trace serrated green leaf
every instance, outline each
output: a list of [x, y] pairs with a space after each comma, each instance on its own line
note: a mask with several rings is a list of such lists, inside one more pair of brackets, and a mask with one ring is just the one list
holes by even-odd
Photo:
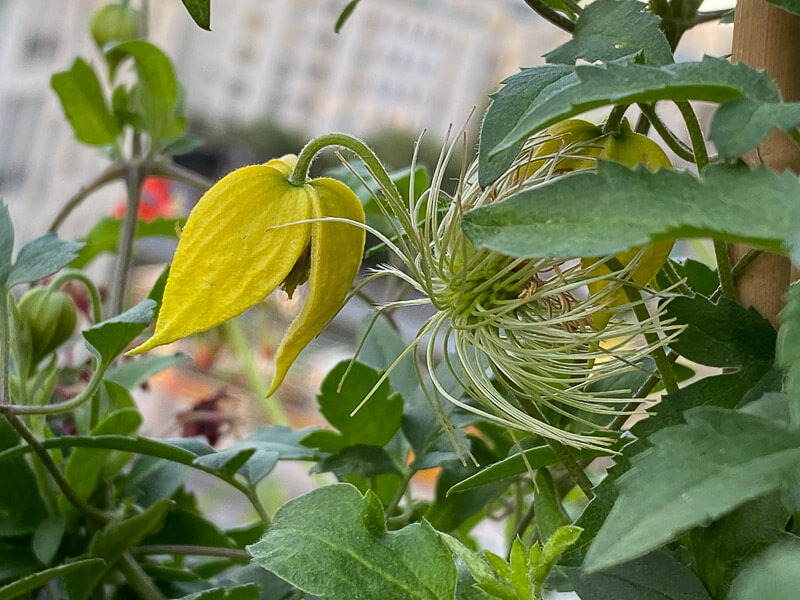
[[7, 286], [11, 287], [18, 284], [36, 281], [55, 273], [68, 264], [75, 258], [83, 244], [79, 242], [73, 242], [61, 240], [54, 234], [47, 234], [28, 243], [20, 250], [8, 276]]
[[181, 0], [192, 18], [198, 26], [206, 30], [210, 30], [210, 0]]
[[528, 562], [528, 552], [525, 546], [518, 537], [513, 541], [509, 559], [509, 563], [511, 570], [510, 582], [518, 598], [527, 599], [531, 597], [531, 593], [530, 566]]
[[613, 254], [657, 240], [684, 238], [709, 237], [744, 243], [776, 252], [783, 252], [781, 242], [800, 249], [800, 205], [793, 200], [800, 194], [800, 182], [795, 174], [778, 174], [765, 168], [752, 170], [744, 165], [715, 164], [706, 168], [700, 180], [689, 174], [662, 169], [654, 173], [640, 167], [635, 171], [615, 162], [600, 161], [596, 172], [579, 172], [517, 194], [502, 202], [468, 211], [463, 217], [463, 229], [474, 245], [517, 257], [553, 257], [598, 256]]
[[104, 365], [108, 365], [117, 356], [143, 331], [153, 318], [153, 313], [156, 303], [152, 300], [146, 299], [123, 313], [93, 326], [82, 333], [87, 345], [88, 349], [99, 358]]
[[12, 267], [12, 256], [14, 245], [14, 230], [8, 209], [5, 203], [0, 201], [0, 285], [5, 286]]
[[730, 600], [744, 600], [787, 599], [795, 597], [800, 586], [800, 570], [796, 567], [800, 562], [800, 543], [788, 543], [773, 547], [759, 557], [750, 562], [734, 582], [729, 596]]
[[387, 451], [380, 447], [364, 445], [353, 445], [345, 448], [333, 455], [322, 458], [312, 469], [313, 473], [331, 472], [340, 478], [353, 474], [363, 478], [371, 478], [382, 474], [399, 472]]
[[[83, 239], [84, 244], [77, 256], [69, 265], [74, 268], [83, 268], [103, 252], [116, 252], [121, 225], [121, 220], [110, 217], [104, 217], [94, 225]], [[138, 239], [155, 236], [177, 238], [177, 232], [185, 222], [185, 218], [173, 219], [166, 219], [159, 217], [150, 222], [139, 220], [136, 226], [135, 237]]]
[[674, 319], [675, 324], [685, 325], [678, 338], [670, 344], [672, 349], [691, 361], [710, 366], [723, 367], [750, 367], [752, 363], [773, 363], [775, 354], [776, 333], [772, 325], [752, 307], [746, 309], [738, 303], [724, 297], [714, 303], [702, 296], [688, 297], [683, 296], [675, 298], [666, 305], [667, 318]]
[[320, 411], [329, 423], [338, 429], [338, 434], [318, 432], [313, 433], [303, 440], [305, 445], [317, 447], [326, 452], [335, 453], [349, 446], [366, 445], [382, 447], [390, 441], [400, 427], [404, 400], [398, 395], [390, 395], [389, 381], [385, 381], [380, 385], [373, 396], [351, 417], [351, 412], [356, 409], [380, 378], [380, 373], [356, 361], [343, 381], [349, 362], [343, 361], [334, 367], [323, 381], [318, 399]]
[[93, 69], [86, 61], [79, 57], [74, 60], [70, 70], [54, 74], [51, 79], [51, 85], [58, 95], [61, 105], [77, 139], [85, 144], [100, 146], [112, 143], [121, 132], [115, 118], [109, 109], [98, 78]]
[[290, 502], [279, 509], [261, 541], [248, 548], [255, 562], [305, 591], [329, 600], [365, 600], [376, 598], [441, 600], [454, 597], [456, 583], [456, 570], [450, 553], [437, 534], [426, 522], [412, 524], [398, 531], [372, 533], [364, 526], [363, 513], [367, 507], [365, 498], [348, 483], [319, 488]]
[[43, 586], [53, 579], [70, 575], [76, 576], [79, 573], [87, 572], [102, 568], [105, 561], [95, 558], [78, 561], [57, 566], [28, 576], [0, 588], [0, 600], [10, 600], [22, 596]]
[[496, 578], [495, 573], [485, 559], [468, 548], [460, 541], [454, 537], [446, 533], [438, 532], [441, 538], [456, 558], [459, 558], [466, 566], [473, 578], [477, 581], [494, 581]]
[[700, 62], [684, 62], [658, 67], [633, 63], [611, 63], [601, 66], [575, 66], [577, 81], [555, 93], [544, 96], [535, 96], [515, 125], [494, 148], [489, 149], [489, 155], [494, 156], [515, 146], [545, 127], [592, 109], [612, 104], [625, 104], [639, 102], [651, 103], [664, 99], [676, 101], [698, 100], [721, 103], [744, 96], [763, 103], [779, 103], [780, 96], [774, 84], [765, 73], [741, 63], [734, 63], [706, 56]]
[[339, 33], [346, 22], [350, 17], [357, 6], [361, 0], [351, 0], [342, 10], [337, 19], [334, 28], [335, 33]]
[[172, 355], [158, 356], [149, 356], [124, 362], [108, 371], [105, 376], [106, 380], [114, 382], [126, 389], [131, 390], [147, 381], [150, 377], [167, 369], [173, 366], [187, 357], [182, 353], [177, 353]]
[[617, 600], [711, 600], [700, 580], [687, 568], [665, 553], [660, 551], [651, 553], [630, 562], [595, 573], [587, 574], [581, 573], [579, 569], [569, 569], [570, 580], [581, 600], [606, 600], [610, 598]]
[[479, 182], [481, 186], [487, 186], [499, 178], [513, 161], [521, 149], [524, 140], [520, 140], [502, 152], [490, 155], [490, 153], [517, 124], [521, 115], [528, 107], [542, 102], [547, 98], [558, 93], [561, 89], [575, 84], [576, 78], [573, 67], [557, 65], [546, 65], [525, 69], [503, 81], [503, 87], [492, 95], [492, 103], [487, 111], [481, 127], [479, 146]]
[[727, 102], [718, 108], [712, 119], [709, 130], [709, 136], [713, 141], [721, 157], [733, 158], [743, 155], [764, 140], [774, 127], [787, 132], [800, 124], [800, 103], [765, 103], [749, 98], [740, 98]]
[[772, 4], [781, 8], [793, 14], [800, 15], [800, 1], [796, 0], [767, 0]]
[[627, 57], [631, 58], [643, 52], [645, 64], [664, 65], [674, 62], [668, 41], [659, 27], [660, 19], [649, 11], [646, 5], [636, 0], [596, 0], [583, 10], [575, 25], [572, 39], [543, 56], [548, 63], [565, 64], [575, 64], [576, 60], [581, 59], [591, 63], [597, 61], [609, 62]]
[[781, 493], [774, 493], [745, 504], [706, 527], [697, 528], [690, 533], [690, 546], [694, 559], [694, 569], [714, 598], [725, 596], [733, 578], [740, 569], [742, 563], [787, 535], [785, 528], [791, 512], [781, 499]]
[[595, 572], [641, 556], [667, 542], [684, 531], [722, 515], [749, 500], [778, 489], [795, 469], [800, 457], [800, 434], [776, 423], [739, 412], [712, 407], [700, 407], [685, 413], [686, 424], [658, 431], [650, 437], [653, 447], [632, 458], [632, 467], [617, 481], [621, 491], [613, 509], [589, 548], [584, 565], [585, 570]]

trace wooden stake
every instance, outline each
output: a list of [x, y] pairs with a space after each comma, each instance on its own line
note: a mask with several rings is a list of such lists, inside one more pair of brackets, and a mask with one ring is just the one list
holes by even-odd
[[[785, 101], [800, 101], [800, 17], [791, 14], [763, 0], [738, 0], [736, 7], [732, 54], [732, 60], [744, 62], [756, 68], [765, 69], [778, 86]], [[777, 327], [778, 321], [777, 316], [783, 305], [783, 297], [789, 284], [796, 276], [787, 257], [763, 253], [739, 277], [736, 282], [739, 299], [744, 306], [753, 306]], [[800, 149], [782, 132], [775, 131], [746, 159], [752, 164], [763, 164], [779, 172], [789, 169], [800, 173]], [[733, 264], [750, 249], [741, 245], [730, 245], [729, 252]]]

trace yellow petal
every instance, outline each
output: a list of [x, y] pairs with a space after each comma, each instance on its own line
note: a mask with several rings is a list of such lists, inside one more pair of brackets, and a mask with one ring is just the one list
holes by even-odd
[[[306, 301], [299, 315], [291, 324], [276, 353], [275, 371], [269, 394], [273, 393], [283, 380], [289, 368], [303, 348], [316, 336], [341, 308], [360, 267], [365, 241], [365, 230], [359, 226], [345, 223], [321, 221], [312, 223], [309, 284]], [[336, 180], [321, 178], [310, 183], [316, 193], [312, 198], [312, 213], [314, 218], [329, 217], [344, 218], [364, 224], [364, 212], [360, 201], [350, 189]]]
[[265, 165], [275, 168], [288, 177], [295, 166], [297, 162], [297, 156], [293, 154], [287, 154], [276, 159], [269, 160]]
[[287, 276], [306, 246], [312, 228], [306, 223], [277, 228], [274, 227], [307, 219], [311, 216], [311, 199], [315, 194], [309, 186], [299, 187], [290, 185], [282, 168], [264, 165], [256, 165], [242, 168], [230, 173], [206, 192], [192, 212], [182, 233], [170, 270], [154, 334], [150, 339], [128, 354], [135, 354], [215, 326], [238, 315], [263, 299]]

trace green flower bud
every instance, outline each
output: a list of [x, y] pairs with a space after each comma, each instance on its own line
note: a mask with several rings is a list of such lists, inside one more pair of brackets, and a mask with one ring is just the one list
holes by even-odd
[[97, 46], [102, 49], [107, 44], [113, 42], [121, 42], [136, 39], [140, 36], [140, 16], [139, 11], [128, 6], [117, 4], [108, 4], [97, 9], [91, 17], [90, 26], [90, 32]]
[[31, 355], [30, 366], [34, 366], [68, 340], [73, 334], [77, 320], [77, 310], [71, 298], [63, 292], [43, 287], [38, 287], [30, 290], [22, 296], [17, 306], [22, 325], [26, 328], [30, 335], [30, 348]]

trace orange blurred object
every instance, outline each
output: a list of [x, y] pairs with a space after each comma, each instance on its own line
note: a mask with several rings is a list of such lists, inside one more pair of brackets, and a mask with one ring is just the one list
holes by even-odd
[[[143, 184], [138, 213], [139, 218], [149, 223], [159, 217], [172, 218], [178, 216], [177, 208], [172, 199], [172, 182], [162, 178], [147, 178]], [[122, 218], [126, 212], [126, 202], [123, 200], [116, 204], [112, 212], [113, 218]]]

